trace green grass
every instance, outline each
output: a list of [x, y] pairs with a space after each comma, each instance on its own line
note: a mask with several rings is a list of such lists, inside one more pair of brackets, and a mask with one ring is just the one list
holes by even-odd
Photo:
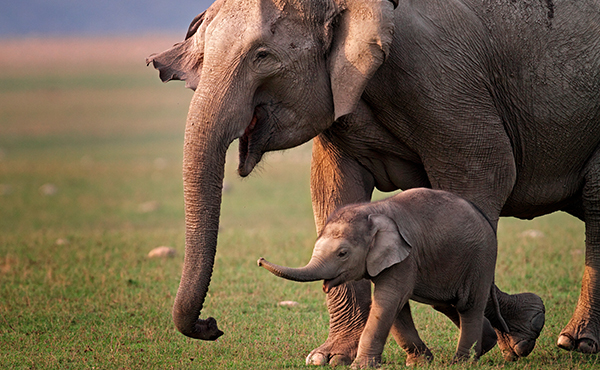
[[[92, 69], [58, 70], [50, 74], [0, 74], [0, 307], [0, 368], [31, 369], [250, 369], [305, 368], [304, 357], [326, 339], [328, 316], [320, 283], [301, 284], [277, 279], [255, 265], [261, 255], [277, 263], [299, 266], [308, 261], [315, 236], [308, 185], [310, 146], [270, 155], [251, 178], [242, 180], [235, 175], [236, 157], [235, 148], [229, 153], [219, 243], [213, 279], [202, 317], [214, 316], [226, 334], [216, 342], [201, 342], [184, 337], [174, 329], [169, 315], [180, 276], [184, 245], [182, 180], [180, 167], [185, 116], [191, 94], [181, 83], [162, 85], [153, 69], [141, 67], [110, 71]], [[558, 334], [570, 316], [577, 300], [583, 268], [583, 224], [562, 213], [526, 222], [513, 219], [501, 220], [497, 284], [507, 292], [533, 291], [544, 299], [547, 309], [546, 326], [532, 355], [516, 363], [505, 363], [497, 347], [483, 358], [476, 368], [561, 369], [596, 369], [599, 358], [561, 351], [554, 345]], [[437, 358], [428, 368], [448, 367], [459, 333], [444, 317], [424, 305], [413, 305], [417, 327]], [[405, 355], [392, 340], [384, 351], [385, 369], [403, 368]], [[148, 251], [162, 245], [173, 246], [179, 254], [173, 259], [147, 259]], [[545, 236], [531, 239], [520, 234], [529, 229], [540, 230]], [[289, 309], [277, 305], [281, 300], [296, 300], [300, 305]], [[41, 194], [43, 184], [54, 184], [55, 195]]]

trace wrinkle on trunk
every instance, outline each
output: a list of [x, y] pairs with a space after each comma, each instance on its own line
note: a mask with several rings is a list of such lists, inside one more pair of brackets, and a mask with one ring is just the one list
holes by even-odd
[[259, 267], [263, 267], [276, 276], [289, 280], [302, 282], [306, 282], [326, 279], [330, 279], [334, 277], [332, 273], [328, 271], [324, 264], [320, 263], [313, 258], [306, 266], [299, 268], [292, 268], [273, 264], [261, 257], [257, 262]]
[[211, 110], [206, 109], [207, 105], [201, 93], [195, 93], [191, 103], [186, 126], [185, 136], [183, 170], [186, 229], [186, 242], [184, 264], [181, 280], [172, 313], [175, 325], [180, 332], [189, 337], [206, 340], [215, 340], [224, 333], [218, 329], [215, 319], [200, 320], [199, 316], [202, 309], [211, 279], [217, 243], [226, 151], [232, 140], [226, 133], [223, 125], [215, 121], [217, 104], [213, 104]]

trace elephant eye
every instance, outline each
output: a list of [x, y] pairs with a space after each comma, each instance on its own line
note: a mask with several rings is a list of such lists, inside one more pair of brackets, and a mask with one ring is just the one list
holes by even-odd
[[251, 68], [255, 71], [259, 73], [269, 75], [275, 73], [280, 70], [281, 65], [280, 61], [277, 56], [272, 50], [265, 47], [259, 47], [254, 53], [251, 62]]
[[259, 63], [267, 59], [271, 56], [271, 53], [267, 50], [266, 49], [261, 47], [256, 52], [254, 57], [254, 61], [255, 63]]
[[256, 60], [264, 59], [265, 58], [269, 55], [267, 51], [261, 50], [262, 51], [258, 51], [258, 53], [256, 55]]
[[345, 257], [348, 253], [346, 250], [340, 250], [337, 255], [340, 259], [341, 258]]

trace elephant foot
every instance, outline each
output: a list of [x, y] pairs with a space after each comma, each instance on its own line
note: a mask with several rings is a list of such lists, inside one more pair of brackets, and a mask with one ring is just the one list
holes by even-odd
[[576, 339], [569, 333], [561, 332], [557, 342], [558, 347], [570, 351], [575, 351], [590, 354], [594, 354], [599, 352], [598, 347], [598, 342], [595, 338], [587, 337], [580, 337]]
[[496, 328], [496, 332], [498, 339], [498, 344], [505, 360], [510, 361], [515, 361], [519, 358], [528, 356], [532, 351], [543, 327], [545, 322], [545, 308], [543, 302], [540, 297], [532, 293], [523, 293], [509, 296], [509, 302], [503, 301], [502, 314], [510, 330], [509, 332], [504, 332], [503, 329]]
[[405, 365], [408, 366], [414, 366], [425, 365], [433, 361], [434, 357], [432, 353], [430, 352], [428, 348], [427, 347], [426, 352], [420, 353], [411, 354], [411, 353], [407, 354], [407, 357]]
[[381, 367], [381, 356], [374, 356], [372, 357], [357, 357], [353, 363], [352, 362], [351, 368], [352, 370], [361, 369], [373, 368], [377, 368]]
[[309, 365], [324, 366], [328, 364], [332, 366], [346, 366], [352, 364], [357, 354], [358, 343], [360, 339], [360, 332], [359, 335], [354, 335], [342, 337], [340, 336], [330, 336], [325, 343], [312, 351], [306, 358], [306, 364]]
[[370, 311], [371, 283], [367, 279], [359, 281], [348, 283], [332, 288], [327, 295], [327, 303], [330, 319], [329, 335], [325, 343], [312, 351], [306, 358], [306, 364], [322, 366], [328, 364], [333, 366], [342, 365], [350, 365], [357, 356], [359, 341]]
[[585, 314], [581, 314], [582, 309], [578, 306], [575, 313], [567, 326], [563, 329], [558, 338], [557, 345], [561, 348], [570, 351], [575, 351], [588, 354], [594, 354], [600, 351], [599, 339], [600, 331], [600, 319], [596, 319], [592, 318], [588, 310]]

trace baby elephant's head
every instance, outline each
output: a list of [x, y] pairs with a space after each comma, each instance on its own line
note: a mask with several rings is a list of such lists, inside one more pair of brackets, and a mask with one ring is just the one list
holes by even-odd
[[275, 265], [262, 258], [258, 259], [258, 265], [264, 267], [277, 276], [294, 281], [309, 281], [324, 280], [323, 289], [326, 293], [332, 288], [346, 282], [376, 276], [385, 269], [404, 260], [410, 253], [411, 247], [402, 236], [395, 222], [390, 218], [382, 214], [372, 214], [368, 215], [352, 214], [348, 215], [343, 212], [336, 212], [327, 223], [316, 242], [311, 259], [305, 267], [299, 268], [292, 268]]

